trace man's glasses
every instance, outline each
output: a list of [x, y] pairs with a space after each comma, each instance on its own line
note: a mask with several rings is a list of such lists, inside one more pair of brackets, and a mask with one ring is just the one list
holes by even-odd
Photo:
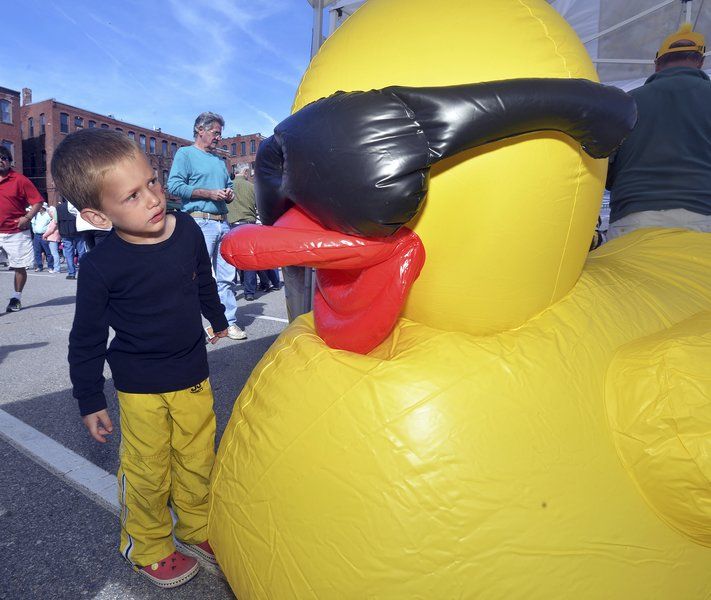
[[216, 137], [222, 138], [222, 132], [218, 130], [208, 130], [207, 132], [213, 136]]
[[0, 155], [0, 162], [4, 162], [11, 163], [12, 161], [12, 159], [11, 158], [1, 157]]

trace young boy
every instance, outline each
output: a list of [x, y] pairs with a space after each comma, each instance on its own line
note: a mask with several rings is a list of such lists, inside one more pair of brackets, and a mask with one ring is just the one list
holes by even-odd
[[[104, 394], [103, 361], [108, 360], [119, 397], [121, 432], [120, 466], [118, 474], [121, 515], [120, 551], [138, 572], [160, 587], [176, 587], [197, 575], [198, 561], [175, 550], [169, 502], [176, 516], [175, 535], [191, 553], [216, 562], [206, 534], [209, 478], [214, 459], [215, 418], [201, 315], [205, 315], [216, 332], [210, 341], [226, 336], [227, 325], [203, 237], [193, 218], [181, 213], [166, 213], [166, 198], [145, 156], [132, 141], [120, 133], [90, 128], [68, 135], [56, 149], [50, 168], [59, 193], [72, 199], [84, 219], [102, 230], [113, 226], [113, 232], [81, 260], [74, 322], [69, 340], [70, 374], [83, 421], [94, 440], [104, 443], [113, 429]], [[115, 336], [107, 350], [108, 328], [115, 330]]]

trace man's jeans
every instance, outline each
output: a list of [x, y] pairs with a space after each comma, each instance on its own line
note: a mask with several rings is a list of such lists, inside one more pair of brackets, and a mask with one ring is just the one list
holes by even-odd
[[[248, 296], [253, 296], [256, 294], [257, 286], [257, 271], [252, 271], [242, 270], [242, 283], [245, 297]], [[230, 226], [230, 229], [235, 229], [245, 224], [255, 224], [253, 223], [235, 223]]]
[[[33, 237], [33, 247], [34, 251], [36, 268], [42, 270], [43, 266], [42, 251], [45, 254], [47, 262], [47, 266], [49, 270], [54, 270], [54, 259], [51, 252], [50, 247], [48, 242], [42, 238], [42, 234], [36, 233]], [[56, 265], [58, 270], [60, 265]]]
[[62, 238], [63, 252], [66, 262], [68, 275], [76, 275], [75, 256], [76, 256], [80, 259], [84, 253], [84, 245], [79, 236], [66, 236]]
[[252, 271], [244, 271], [244, 276], [243, 283], [245, 295], [255, 295], [257, 288], [257, 279], [259, 276], [259, 284], [261, 288], [271, 285], [276, 288], [279, 288], [280, 284], [278, 272], [275, 268], [270, 270]]
[[245, 296], [249, 295], [253, 296], [256, 294], [257, 282], [257, 271], [249, 271], [245, 270], [243, 273], [243, 284], [244, 292]]
[[221, 240], [230, 230], [229, 225], [223, 221], [216, 221], [203, 218], [195, 218], [195, 221], [201, 229], [212, 265], [217, 285], [219, 298], [225, 309], [225, 316], [229, 325], [236, 324], [237, 305], [235, 296], [236, 286], [234, 281], [236, 273], [235, 267], [226, 262], [222, 257], [220, 251]]

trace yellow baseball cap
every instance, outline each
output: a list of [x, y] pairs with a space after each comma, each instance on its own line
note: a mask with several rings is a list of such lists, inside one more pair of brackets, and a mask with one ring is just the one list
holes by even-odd
[[[683, 23], [678, 31], [665, 38], [656, 55], [656, 59], [666, 54], [680, 52], [697, 52], [704, 54], [706, 49], [705, 44], [705, 39], [703, 34], [692, 31], [692, 23]], [[693, 42], [693, 45], [670, 48], [672, 45], [683, 40]]]

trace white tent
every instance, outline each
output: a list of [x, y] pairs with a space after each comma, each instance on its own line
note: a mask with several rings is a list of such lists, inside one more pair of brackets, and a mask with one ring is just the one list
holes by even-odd
[[[600, 78], [603, 82], [615, 84], [627, 90], [640, 86], [653, 71], [653, 59], [660, 42], [684, 21], [692, 22], [696, 30], [706, 34], [711, 40], [711, 0], [549, 0], [550, 4], [564, 17], [577, 32], [597, 66]], [[366, 0], [308, 0], [314, 11], [312, 54], [316, 52], [321, 43]]]

